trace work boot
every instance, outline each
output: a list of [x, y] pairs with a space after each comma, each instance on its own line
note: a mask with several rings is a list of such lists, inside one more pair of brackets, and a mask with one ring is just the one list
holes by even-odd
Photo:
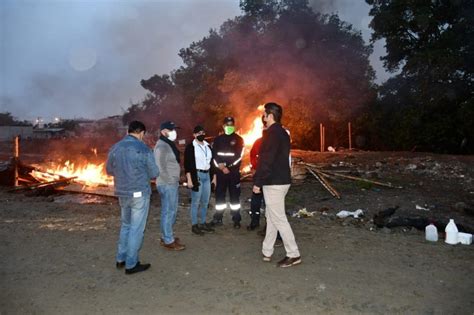
[[240, 222], [236, 221], [235, 221], [233, 225], [234, 229], [240, 229], [241, 227], [241, 226]]
[[200, 235], [200, 236], [204, 235], [204, 233], [199, 227], [196, 223], [195, 225], [192, 225], [192, 233], [197, 234], [195, 235]]
[[222, 222], [223, 215], [219, 213], [219, 215], [217, 212], [216, 214], [214, 214], [212, 222], [211, 220], [211, 225], [214, 226], [222, 226], [223, 224], [223, 220]]
[[247, 230], [249, 231], [253, 231], [254, 230], [260, 226], [259, 224], [259, 220], [255, 218], [252, 218], [251, 222], [249, 226], [247, 226]]
[[199, 229], [202, 231], [209, 233], [213, 233], [216, 231], [212, 228], [211, 224], [204, 223], [204, 224], [199, 225]]

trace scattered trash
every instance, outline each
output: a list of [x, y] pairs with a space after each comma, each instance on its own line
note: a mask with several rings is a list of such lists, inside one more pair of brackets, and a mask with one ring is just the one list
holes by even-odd
[[432, 223], [430, 223], [425, 229], [425, 238], [427, 241], [436, 242], [438, 241], [438, 231], [436, 226]]
[[316, 211], [310, 212], [307, 211], [306, 208], [303, 208], [298, 211], [294, 213], [293, 213], [292, 217], [298, 217], [296, 218], [307, 217], [313, 217]]
[[458, 235], [458, 240], [461, 244], [465, 245], [469, 245], [473, 243], [472, 242], [473, 235], [469, 233], [465, 233], [459, 232]]
[[417, 205], [416, 206], [416, 210], [420, 210], [429, 211], [429, 209], [428, 208]]
[[446, 236], [445, 242], [448, 244], [454, 245], [458, 243], [458, 229], [453, 219], [449, 219], [449, 222], [445, 228]]
[[359, 218], [359, 217], [364, 215], [364, 213], [362, 209], [359, 209], [355, 211], [349, 211], [343, 210], [337, 213], [336, 216], [340, 218], [345, 218], [349, 216], [353, 216], [355, 218]]
[[331, 146], [329, 146], [327, 150], [330, 152], [336, 152], [335, 148]]

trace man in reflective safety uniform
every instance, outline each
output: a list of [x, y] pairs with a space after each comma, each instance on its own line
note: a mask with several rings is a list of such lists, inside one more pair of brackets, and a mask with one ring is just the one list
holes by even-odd
[[223, 127], [225, 133], [215, 138], [213, 145], [213, 162], [217, 169], [216, 173], [217, 179], [215, 193], [215, 207], [216, 211], [212, 222], [215, 225], [222, 225], [222, 220], [224, 211], [227, 207], [226, 198], [226, 192], [229, 191], [230, 208], [234, 224], [234, 228], [240, 228], [241, 215], [240, 214], [240, 168], [241, 162], [244, 152], [244, 142], [242, 138], [235, 133], [235, 122], [233, 117], [225, 117]]

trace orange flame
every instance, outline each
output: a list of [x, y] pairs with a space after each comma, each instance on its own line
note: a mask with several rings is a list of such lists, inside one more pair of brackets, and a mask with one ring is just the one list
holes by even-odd
[[248, 146], [252, 146], [255, 141], [261, 137], [262, 137], [262, 133], [263, 125], [261, 118], [261, 113], [264, 109], [264, 105], [259, 105], [257, 109], [259, 111], [258, 116], [254, 120], [252, 124], [251, 129], [246, 133], [241, 135], [244, 140], [245, 145]]
[[55, 168], [47, 169], [46, 172], [36, 171], [32, 171], [30, 174], [38, 180], [44, 182], [57, 180], [61, 178], [61, 176], [68, 178], [77, 177], [73, 180], [86, 186], [96, 187], [102, 185], [109, 186], [113, 186], [113, 178], [107, 175], [104, 168], [104, 163], [98, 164], [88, 163], [83, 166], [75, 167], [75, 164], [68, 161], [66, 161], [63, 166], [58, 166]]

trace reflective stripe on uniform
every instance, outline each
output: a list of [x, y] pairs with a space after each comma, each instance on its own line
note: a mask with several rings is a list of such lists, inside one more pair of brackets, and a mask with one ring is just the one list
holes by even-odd
[[240, 159], [237, 159], [233, 164], [232, 162], [232, 166], [234, 166], [239, 163], [242, 159], [244, 155], [245, 150], [245, 146], [242, 150], [241, 154], [239, 158]]
[[228, 206], [225, 204], [217, 204], [216, 203], [215, 208], [217, 211], [226, 210], [224, 209]]
[[217, 152], [217, 155], [220, 156], [235, 156], [235, 154], [231, 152]]
[[230, 204], [230, 209], [233, 210], [238, 210], [242, 207], [241, 206], [240, 204], [234, 204], [236, 205]]

